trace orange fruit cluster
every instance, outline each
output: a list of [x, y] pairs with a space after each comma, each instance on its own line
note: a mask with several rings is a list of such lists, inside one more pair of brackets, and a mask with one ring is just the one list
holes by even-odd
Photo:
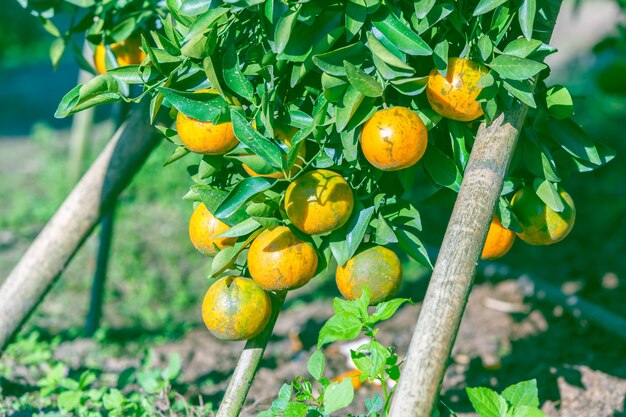
[[[316, 274], [319, 261], [317, 252], [305, 236], [325, 235], [341, 228], [351, 219], [356, 199], [349, 183], [340, 173], [325, 169], [315, 169], [300, 173], [306, 165], [306, 148], [300, 144], [297, 162], [288, 173], [275, 171], [272, 167], [255, 163], [254, 168], [242, 163], [242, 168], [249, 176], [282, 179], [289, 173], [289, 183], [284, 196], [284, 212], [291, 226], [283, 225], [263, 230], [255, 237], [247, 251], [247, 266], [251, 279], [240, 277], [222, 278], [209, 288], [203, 303], [203, 318], [210, 331], [219, 338], [226, 340], [240, 340], [255, 337], [269, 321], [271, 306], [267, 292], [292, 290], [306, 285]], [[359, 140], [363, 155], [375, 167], [385, 172], [410, 168], [424, 156], [428, 143], [427, 127], [415, 111], [398, 106], [377, 111], [364, 125]], [[402, 283], [402, 265], [397, 255], [391, 249], [370, 245], [363, 248], [335, 270], [336, 285], [346, 299], [358, 299], [366, 286], [370, 293], [370, 303], [375, 304], [387, 300], [396, 294]], [[471, 121], [483, 116], [481, 105], [477, 100], [481, 90], [479, 81], [487, 70], [464, 58], [450, 58], [445, 78], [436, 69], [430, 73], [426, 93], [433, 110], [445, 117], [459, 121]], [[517, 235], [530, 244], [551, 244], [563, 239], [573, 226], [575, 211], [571, 197], [562, 190], [561, 195], [567, 206], [563, 213], [555, 213], [541, 201], [532, 190], [521, 189], [510, 203], [524, 231]], [[184, 146], [197, 154], [222, 155], [239, 145], [230, 122], [218, 124], [196, 120], [179, 112], [176, 119], [177, 132]], [[230, 227], [217, 218], [201, 203], [190, 218], [189, 235], [195, 247], [204, 254], [214, 256], [221, 250], [236, 243], [237, 239], [222, 236]], [[512, 247], [516, 234], [503, 226], [498, 217], [494, 215], [481, 255], [481, 259], [496, 259], [506, 254]], [[275, 139], [288, 152], [295, 133], [294, 128], [275, 128]], [[216, 90], [200, 90], [206, 92], [217, 94]]]

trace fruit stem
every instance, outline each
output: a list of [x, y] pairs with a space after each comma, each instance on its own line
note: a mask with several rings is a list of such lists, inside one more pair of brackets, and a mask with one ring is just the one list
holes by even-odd
[[268, 342], [271, 336], [273, 329], [286, 296], [286, 291], [269, 294], [272, 300], [272, 314], [268, 324], [261, 334], [247, 342], [243, 350], [228, 386], [218, 411], [216, 417], [238, 417], [242, 407], [258, 369]]

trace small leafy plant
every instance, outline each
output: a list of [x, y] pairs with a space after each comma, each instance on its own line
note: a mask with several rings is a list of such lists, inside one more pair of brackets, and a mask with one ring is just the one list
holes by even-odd
[[533, 379], [515, 384], [508, 387], [500, 394], [486, 387], [468, 388], [466, 390], [473, 407], [480, 417], [545, 417], [545, 415], [539, 408], [539, 399], [538, 394], [537, 381]]
[[[342, 380], [332, 380], [324, 376], [326, 358], [322, 350], [326, 345], [338, 341], [348, 341], [357, 339], [364, 334], [369, 340], [350, 352], [354, 366], [358, 369], [360, 382], [377, 382], [381, 385], [382, 396], [376, 393], [365, 401], [365, 413], [355, 416], [348, 413], [348, 417], [382, 417], [387, 416], [396, 384], [400, 377], [402, 360], [398, 357], [394, 346], [385, 346], [377, 340], [378, 323], [391, 318], [402, 305], [412, 301], [405, 298], [398, 298], [380, 303], [374, 308], [369, 307], [370, 293], [366, 287], [361, 296], [353, 301], [335, 298], [333, 303], [334, 313], [320, 330], [317, 347], [308, 361], [307, 369], [312, 379], [301, 376], [296, 377], [290, 384], [283, 384], [277, 398], [269, 409], [259, 414], [259, 417], [304, 417], [327, 416], [350, 405], [354, 399], [354, 389], [351, 377], [347, 377]], [[539, 409], [539, 400], [536, 380], [528, 380], [512, 385], [499, 394], [487, 387], [467, 388], [467, 393], [474, 408], [480, 417], [546, 417]], [[447, 405], [440, 402], [452, 415], [457, 416]], [[439, 411], [435, 409], [434, 416], [439, 416]]]
[[[168, 365], [162, 370], [151, 365], [155, 360], [155, 352], [149, 348], [138, 369], [128, 368], [118, 375], [113, 375], [94, 369], [88, 369], [77, 375], [62, 361], [54, 359], [53, 352], [60, 342], [59, 337], [49, 341], [42, 340], [37, 332], [32, 332], [27, 337], [19, 339], [11, 345], [0, 368], [0, 380], [12, 381], [14, 386], [19, 386], [22, 377], [27, 379], [27, 383], [34, 384], [36, 389], [31, 392], [27, 391], [17, 398], [11, 397], [11, 401], [6, 403], [0, 400], [0, 415], [31, 411], [46, 416], [82, 416], [97, 417], [104, 416], [115, 417], [130, 416], [137, 417], [163, 415], [173, 412], [188, 412], [192, 415], [202, 415], [208, 411], [204, 406], [196, 407], [189, 406], [180, 396], [176, 396], [172, 389], [181, 371], [181, 358], [177, 355], [170, 356]], [[18, 368], [23, 370], [16, 376]]]
[[367, 416], [378, 416], [387, 414], [393, 389], [388, 390], [388, 383], [392, 381], [397, 382], [400, 375], [398, 357], [393, 346], [385, 346], [377, 340], [378, 329], [377, 324], [392, 317], [399, 307], [411, 300], [404, 298], [398, 298], [379, 303], [371, 313], [369, 307], [370, 293], [366, 287], [360, 297], [353, 301], [335, 298], [333, 305], [335, 314], [326, 322], [320, 331], [316, 350], [309, 359], [307, 369], [313, 380], [298, 376], [291, 384], [284, 384], [277, 399], [273, 403], [270, 409], [260, 414], [261, 417], [280, 416], [319, 416], [328, 415], [349, 405], [354, 399], [354, 389], [350, 377], [339, 381], [332, 381], [324, 376], [325, 364], [325, 357], [321, 349], [332, 342], [344, 340], [353, 340], [364, 334], [369, 340], [351, 352], [352, 359], [356, 367], [360, 372], [360, 381], [378, 381], [382, 386], [383, 397], [376, 395], [366, 401]]

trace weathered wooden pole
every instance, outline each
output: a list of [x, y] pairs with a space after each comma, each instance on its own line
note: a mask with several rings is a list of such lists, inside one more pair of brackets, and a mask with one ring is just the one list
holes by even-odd
[[[500, 114], [487, 127], [484, 122], [479, 128], [458, 196], [437, 259], [402, 370], [401, 377], [392, 401], [389, 416], [394, 417], [430, 417], [436, 403], [449, 358], [473, 282], [477, 265], [498, 198], [501, 192], [504, 178], [528, 110], [527, 106], [516, 101], [512, 109]], [[550, 22], [549, 29], [538, 37], [547, 42], [550, 38], [562, 0], [551, 0], [542, 5]]]
[[98, 330], [102, 316], [103, 301], [105, 289], [105, 283], [107, 278], [109, 258], [113, 237], [115, 206], [115, 202], [106, 214], [105, 213], [100, 224], [100, 230], [99, 243], [96, 258], [96, 266], [90, 296], [90, 301], [85, 326], [85, 335], [91, 337]]
[[[96, 266], [90, 296], [90, 302], [85, 325], [85, 335], [90, 337], [94, 335], [100, 325], [102, 314], [103, 301], [105, 290], [105, 285], [108, 271], [109, 257], [113, 236], [115, 205], [115, 201], [110, 204], [110, 208], [102, 217], [100, 224], [100, 232], [98, 248], [96, 255]], [[128, 103], [116, 103], [113, 107], [113, 118], [116, 120], [116, 129], [123, 123], [128, 114], [130, 107]]]
[[148, 106], [143, 104], [131, 114], [128, 121], [122, 124], [106, 147], [35, 240], [0, 288], [0, 351], [2, 351], [40, 301], [102, 216], [107, 211], [141, 166], [157, 142], [156, 130], [149, 125]]
[[272, 315], [268, 324], [262, 333], [255, 338], [247, 342], [234, 371], [218, 411], [216, 417], [238, 417], [263, 356], [265, 349], [270, 338], [281, 308], [286, 296], [286, 291], [271, 295], [272, 299]]

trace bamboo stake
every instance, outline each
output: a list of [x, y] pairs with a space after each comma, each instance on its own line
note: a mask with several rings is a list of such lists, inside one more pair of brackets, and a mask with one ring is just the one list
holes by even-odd
[[[477, 264], [496, 203], [502, 189], [502, 184], [522, 126], [528, 110], [527, 106], [517, 102], [508, 112], [498, 115], [489, 126], [481, 123], [465, 173], [462, 185], [458, 195], [430, 281], [402, 370], [401, 376], [392, 403], [389, 415], [393, 417], [430, 417], [436, 403], [445, 371], [474, 279]], [[549, 40], [562, 0], [550, 0], [546, 12], [550, 23], [549, 30], [542, 34], [544, 42]]]
[[266, 347], [270, 338], [281, 308], [286, 296], [286, 291], [271, 295], [272, 299], [272, 315], [268, 324], [264, 331], [257, 337], [248, 341], [240, 357], [232, 376], [218, 411], [216, 417], [237, 417], [244, 403], [255, 375], [258, 369]]
[[109, 259], [113, 235], [115, 207], [114, 205], [103, 217], [100, 223], [100, 233], [98, 250], [96, 256], [96, 266], [90, 296], [90, 301], [85, 326], [85, 335], [89, 337], [93, 336], [99, 327], [102, 316], [102, 312], [105, 284], [107, 276]]
[[107, 211], [141, 166], [156, 143], [155, 129], [150, 126], [147, 105], [143, 105], [132, 114], [127, 122], [123, 123], [98, 158], [67, 198], [35, 240], [0, 288], [0, 352], [3, 350], [40, 301], [102, 216]]

